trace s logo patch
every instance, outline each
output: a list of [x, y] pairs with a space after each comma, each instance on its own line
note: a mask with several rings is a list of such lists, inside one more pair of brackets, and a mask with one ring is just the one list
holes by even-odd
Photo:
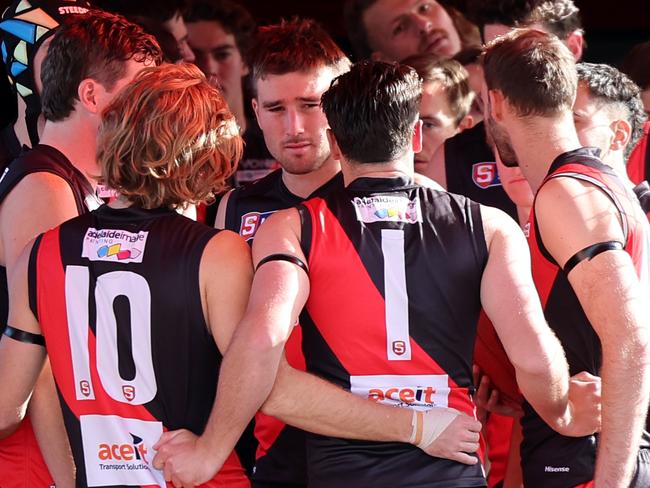
[[498, 173], [496, 162], [483, 162], [479, 163], [475, 163], [472, 168], [472, 178], [474, 183], [480, 188], [485, 189], [496, 186], [501, 186], [501, 182]]

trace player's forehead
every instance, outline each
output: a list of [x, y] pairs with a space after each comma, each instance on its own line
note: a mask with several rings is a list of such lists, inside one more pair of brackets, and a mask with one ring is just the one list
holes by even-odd
[[337, 76], [333, 68], [322, 65], [305, 70], [295, 71], [282, 74], [267, 74], [257, 80], [256, 87], [257, 95], [257, 99], [261, 102], [267, 101], [271, 99], [278, 100], [287, 100], [309, 98], [315, 98], [320, 99], [321, 95], [330, 87], [332, 80]]

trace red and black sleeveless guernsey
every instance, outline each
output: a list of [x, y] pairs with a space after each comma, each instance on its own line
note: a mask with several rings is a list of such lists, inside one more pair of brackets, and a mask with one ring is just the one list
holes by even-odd
[[[345, 189], [321, 198], [312, 199], [299, 206], [302, 223], [302, 248], [308, 260], [310, 280], [310, 293], [301, 322], [303, 330], [303, 348], [308, 370], [360, 396], [392, 405], [423, 410], [449, 406], [474, 417], [472, 373], [472, 357], [480, 305], [479, 291], [487, 254], [479, 205], [464, 197], [417, 186], [404, 178], [358, 178]], [[348, 440], [308, 434], [308, 471], [310, 488], [331, 487], [469, 487], [487, 485], [481, 463], [471, 466], [429, 456], [416, 447], [406, 444]]]
[[492, 149], [487, 143], [484, 123], [480, 122], [473, 127], [463, 131], [448, 139], [444, 143], [445, 165], [447, 191], [465, 196], [481, 204], [496, 207], [509, 214], [514, 220], [518, 221], [516, 207], [503, 189]]
[[[82, 214], [98, 207], [100, 203], [86, 177], [58, 150], [48, 145], [37, 145], [34, 149], [26, 151], [8, 165], [0, 180], [0, 205], [21, 180], [29, 174], [43, 172], [55, 174], [67, 182], [72, 191], [78, 213]], [[52, 483], [52, 478], [44, 461], [34, 435], [29, 419], [25, 419], [15, 433], [0, 441], [0, 487], [5, 488], [49, 488]], [[6, 270], [4, 266], [0, 266], [0, 334], [4, 329], [7, 322], [8, 306], [8, 299]]]
[[[253, 486], [261, 488], [273, 486], [282, 487], [303, 487], [307, 485], [305, 433], [274, 418], [260, 412], [256, 415], [254, 432], [258, 443], [253, 480]], [[233, 190], [227, 202], [225, 228], [238, 233], [252, 245], [254, 236], [262, 223], [274, 212], [292, 207], [305, 200], [290, 192], [282, 180], [282, 170], [276, 170], [265, 177], [251, 184]], [[301, 328], [298, 324], [294, 329], [285, 346], [286, 359], [292, 367], [302, 370], [306, 369], [301, 347], [302, 339]], [[337, 175], [316, 190], [310, 197], [323, 196], [335, 190], [343, 188], [343, 179], [341, 173]]]
[[[198, 434], [203, 432], [214, 401], [221, 357], [207, 326], [202, 310], [199, 283], [199, 265], [205, 246], [218, 231], [190, 220], [169, 209], [144, 210], [135, 208], [118, 209], [102, 206], [97, 210], [69, 221], [39, 237], [34, 246], [29, 262], [30, 304], [43, 330], [77, 470], [77, 486], [167, 486], [162, 473], [151, 466], [155, 453], [152, 447], [164, 431], [184, 428]], [[244, 471], [232, 454], [221, 471], [207, 486], [250, 487]]]
[[630, 180], [637, 184], [647, 179], [650, 179], [650, 145], [648, 139], [650, 135], [650, 121], [647, 121], [644, 125], [643, 130], [643, 134], [641, 138], [630, 155], [627, 164], [627, 172]]
[[[532, 257], [532, 270], [537, 289], [543, 305], [546, 319], [564, 347], [571, 375], [584, 371], [599, 376], [602, 363], [601, 345], [598, 337], [588, 320], [566, 276], [545, 248], [539, 236], [539, 230], [533, 207], [529, 239]], [[575, 438], [562, 436], [546, 425], [529, 404], [524, 403], [524, 415], [522, 422], [524, 437], [521, 448], [521, 459], [524, 477], [524, 483], [527, 488], [566, 488], [590, 481], [593, 477], [598, 438], [594, 436]], [[620, 213], [626, 238], [625, 249], [631, 256], [642, 282], [647, 285], [650, 273], [650, 232], [647, 219], [640, 208], [637, 199], [624, 185], [611, 168], [601, 163], [596, 149], [583, 148], [560, 155], [552, 164], [548, 174], [542, 185], [552, 178], [565, 177], [578, 179], [598, 187], [615, 204]], [[650, 481], [647, 462], [640, 462], [635, 486], [647, 488]], [[638, 444], [644, 449], [650, 447], [650, 435], [645, 431]], [[642, 448], [640, 457], [647, 458], [648, 454]]]

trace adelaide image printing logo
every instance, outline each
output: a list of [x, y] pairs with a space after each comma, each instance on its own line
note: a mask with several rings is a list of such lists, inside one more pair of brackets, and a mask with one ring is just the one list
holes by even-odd
[[481, 162], [473, 165], [472, 174], [473, 182], [480, 188], [484, 189], [496, 186], [501, 186], [501, 183], [498, 172], [496, 162]]
[[141, 263], [147, 240], [148, 232], [144, 231], [134, 233], [119, 229], [102, 229], [88, 228], [83, 241], [82, 257], [87, 258], [91, 261], [107, 261], [127, 263]]

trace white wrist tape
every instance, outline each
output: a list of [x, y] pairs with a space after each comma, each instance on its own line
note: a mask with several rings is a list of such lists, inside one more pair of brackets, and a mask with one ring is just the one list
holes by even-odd
[[433, 443], [440, 435], [453, 421], [460, 413], [456, 409], [442, 408], [434, 408], [426, 412], [417, 411], [413, 411], [412, 424], [412, 432], [409, 442], [419, 448], [424, 449]]

